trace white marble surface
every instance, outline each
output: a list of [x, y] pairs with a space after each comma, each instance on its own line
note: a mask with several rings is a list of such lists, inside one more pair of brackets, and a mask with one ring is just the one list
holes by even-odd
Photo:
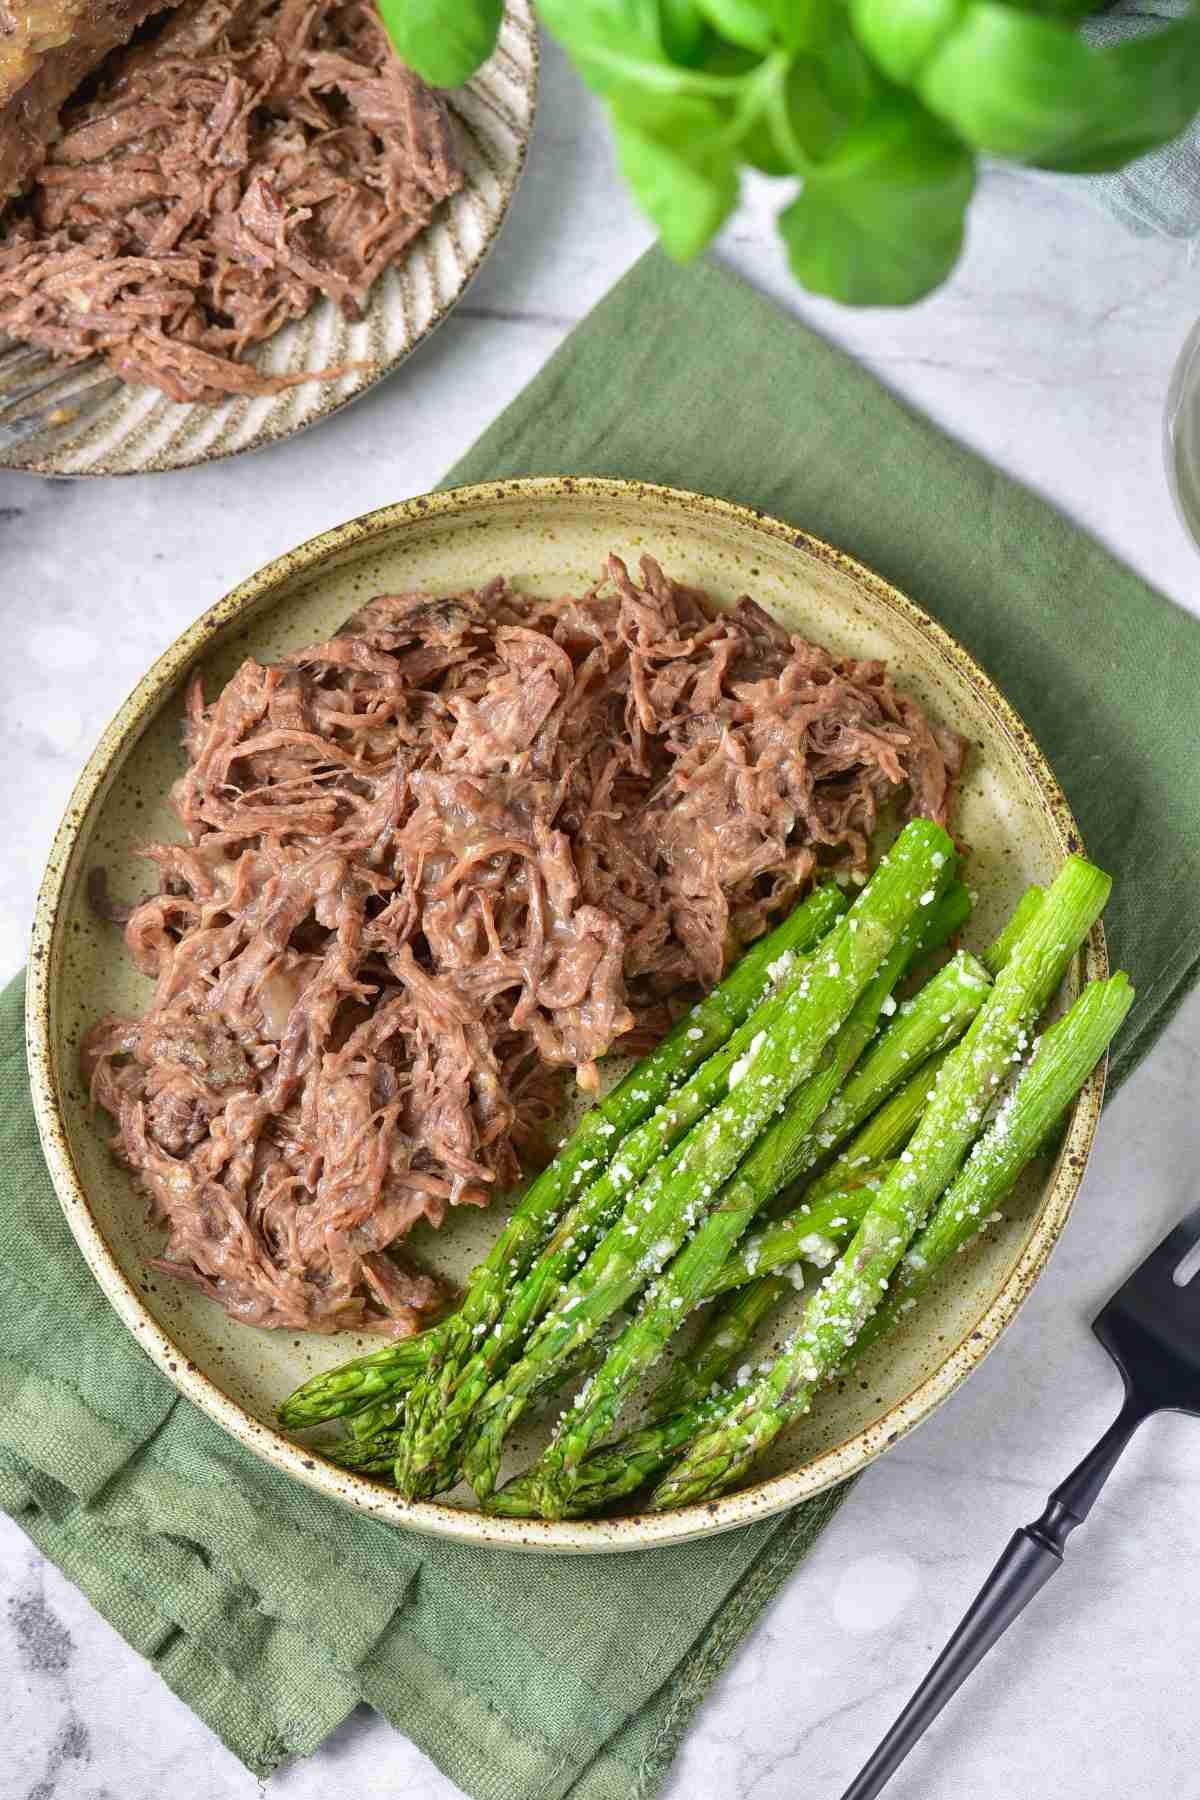
[[[149, 662], [199, 611], [257, 565], [320, 528], [431, 485], [644, 246], [648, 235], [619, 187], [599, 121], [552, 50], [531, 167], [502, 241], [463, 306], [396, 380], [322, 428], [259, 457], [172, 476], [74, 486], [0, 475], [0, 608], [7, 650], [0, 682], [0, 976], [18, 968], [43, 855], [75, 776], [102, 725]], [[941, 1642], [1012, 1528], [1041, 1509], [1043, 1495], [1099, 1432], [1116, 1404], [1115, 1377], [1085, 1328], [1089, 1315], [1144, 1247], [1194, 1198], [1200, 1158], [1200, 1001], [1193, 1001], [1106, 1117], [1083, 1199], [1052, 1269], [996, 1352], [946, 1409], [872, 1471], [717, 1687], [693, 1728], [668, 1791], [673, 1800], [833, 1800]], [[725, 235], [724, 252], [737, 267], [857, 354], [900, 392], [1069, 511], [1177, 600], [1200, 611], [1200, 562], [1174, 519], [1160, 467], [1160, 417], [1171, 360], [1200, 307], [1200, 278], [1185, 247], [1135, 241], [1076, 197], [993, 172], [973, 216], [969, 254], [952, 285], [908, 313], [848, 314], [796, 294], [771, 239], [772, 194], [764, 182]], [[898, 1800], [1010, 1800], [1015, 1793], [1115, 1800], [1137, 1793], [1200, 1797], [1194, 1691], [1200, 1644], [1200, 1430], [1188, 1420], [1160, 1420], [1142, 1432], [1064, 1571], [890, 1788]], [[9, 1524], [0, 1521], [0, 1791], [7, 1800], [253, 1800], [451, 1800], [455, 1790], [395, 1733], [362, 1712], [318, 1756], [259, 1787]]]

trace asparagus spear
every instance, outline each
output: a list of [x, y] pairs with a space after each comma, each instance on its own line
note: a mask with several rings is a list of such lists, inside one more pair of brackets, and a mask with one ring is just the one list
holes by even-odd
[[[901, 1089], [876, 1111], [828, 1170], [805, 1190], [802, 1207], [788, 1218], [815, 1217], [804, 1233], [824, 1227], [832, 1239], [832, 1220], [845, 1214], [856, 1230], [861, 1221], [861, 1184], [879, 1171], [907, 1143], [929, 1099], [938, 1071], [950, 1052], [946, 1049], [923, 1064]], [[715, 1310], [686, 1362], [679, 1359], [648, 1402], [654, 1417], [667, 1417], [708, 1394], [719, 1374], [711, 1372], [711, 1365], [718, 1361], [727, 1328], [738, 1334], [741, 1320], [752, 1309], [755, 1281], [747, 1288], [737, 1287], [727, 1302]], [[772, 1286], [780, 1299], [787, 1294], [779, 1276], [768, 1273], [756, 1278], [765, 1287]], [[857, 1181], [860, 1185], [859, 1205], [852, 1198]], [[746, 1342], [752, 1332], [746, 1332], [740, 1342]], [[769, 1307], [755, 1318], [755, 1326]]]
[[857, 1228], [894, 1164], [886, 1161], [861, 1172], [845, 1187], [828, 1194], [813, 1205], [805, 1204], [785, 1216], [764, 1225], [731, 1252], [707, 1287], [704, 1300], [753, 1283], [760, 1273], [765, 1276], [802, 1260], [823, 1268], [832, 1262]]
[[[987, 984], [971, 985], [972, 964], [961, 965], [961, 953], [906, 1005], [837, 1097], [818, 1128], [830, 1148], [852, 1131], [858, 1134], [821, 1177], [804, 1191], [808, 1204], [845, 1187], [856, 1171], [887, 1160], [901, 1150], [918, 1123], [949, 1050], [973, 1020], [987, 993]], [[1036, 885], [1027, 888], [1001, 932], [978, 956], [988, 974], [997, 976], [1008, 960], [1019, 937], [1040, 908], [1046, 890]], [[935, 1019], [945, 1030], [934, 1034], [932, 1027]]]
[[383, 1432], [399, 1428], [404, 1417], [407, 1389], [399, 1389], [386, 1393], [354, 1413], [344, 1416], [344, 1423], [349, 1434], [356, 1439], [365, 1440]]
[[[811, 1207], [832, 1198], [840, 1211], [841, 1197], [862, 1173], [882, 1163], [902, 1149], [926, 1105], [936, 1075], [949, 1050], [941, 1047], [959, 1038], [977, 1012], [990, 985], [973, 958], [961, 952], [900, 1011], [814, 1128], [813, 1143], [823, 1153], [867, 1120], [826, 1173], [804, 1191], [804, 1204]], [[698, 1387], [690, 1378], [690, 1363], [677, 1362], [651, 1403], [654, 1412], [668, 1415], [708, 1391], [711, 1377]], [[729, 1315], [742, 1312], [747, 1302], [740, 1294], [715, 1314], [692, 1356], [703, 1364], [712, 1340], [721, 1338]], [[914, 1063], [917, 1069], [881, 1107], [879, 1102]], [[856, 1227], [862, 1215], [851, 1212]]]
[[[728, 1091], [730, 1074], [755, 1044], [774, 1029], [792, 992], [808, 979], [809, 963], [796, 960], [780, 991], [756, 1010], [744, 1026], [673, 1095], [668, 1103], [624, 1140], [615, 1161], [565, 1215], [540, 1256], [515, 1290], [492, 1331], [482, 1337], [474, 1354], [452, 1380], [443, 1375], [439, 1408], [433, 1417], [410, 1423], [410, 1440], [405, 1452], [406, 1479], [423, 1493], [452, 1483], [458, 1446], [473, 1437], [472, 1416], [489, 1388], [515, 1360], [530, 1332], [617, 1217], [629, 1193], [673, 1144]], [[939, 901], [921, 910], [920, 929], [910, 940], [912, 957], [935, 947], [959, 930], [969, 914], [970, 902], [966, 889], [956, 880]], [[953, 1015], [960, 1002], [955, 982], [947, 982], [940, 1011]], [[986, 984], [986, 974], [976, 966], [980, 984]], [[490, 1450], [481, 1467], [491, 1466]]]
[[655, 1389], [648, 1402], [648, 1413], [653, 1420], [666, 1420], [693, 1403], [710, 1397], [728, 1372], [737, 1363], [763, 1321], [780, 1301], [795, 1290], [792, 1280], [781, 1272], [764, 1272], [733, 1291], [719, 1313], [709, 1320], [690, 1352], [676, 1362], [667, 1378]]
[[815, 945], [846, 910], [847, 902], [837, 885], [831, 882], [817, 889], [769, 934], [749, 948], [722, 983], [681, 1018], [673, 1028], [584, 1118], [549, 1166], [531, 1184], [492, 1249], [473, 1274], [460, 1310], [418, 1338], [391, 1345], [316, 1376], [296, 1390], [278, 1409], [282, 1424], [294, 1429], [354, 1412], [382, 1395], [409, 1390], [420, 1375], [463, 1353], [479, 1320], [490, 1326], [503, 1300], [507, 1284], [527, 1267], [554, 1223], [565, 1200], [583, 1185], [586, 1174], [609, 1163], [622, 1137], [653, 1112], [674, 1087], [721, 1046], [772, 989], [778, 971], [786, 968], [791, 958]]
[[[630, 1433], [617, 1444], [592, 1451], [580, 1468], [578, 1483], [565, 1509], [564, 1517], [584, 1517], [643, 1486], [705, 1427], [725, 1416], [734, 1396], [723, 1393], [699, 1399], [663, 1420]], [[535, 1471], [530, 1469], [487, 1498], [484, 1510], [501, 1516], [542, 1517]]]
[[567, 1412], [556, 1436], [540, 1460], [537, 1488], [545, 1516], [563, 1517], [572, 1495], [575, 1474], [594, 1442], [610, 1428], [623, 1402], [644, 1373], [658, 1359], [680, 1322], [712, 1293], [713, 1286], [750, 1222], [811, 1158], [812, 1131], [876, 1030], [884, 1003], [909, 962], [915, 946], [916, 930], [912, 925], [903, 932], [824, 1051], [818, 1068], [794, 1093], [781, 1114], [759, 1136], [733, 1176], [723, 1185], [707, 1216], [644, 1297], [639, 1312], [620, 1335], [601, 1368]]
[[359, 1410], [379, 1397], [404, 1393], [426, 1368], [429, 1332], [422, 1335], [390, 1344], [357, 1359], [322, 1372], [297, 1388], [278, 1408], [278, 1417], [285, 1428], [298, 1429]]
[[339, 1466], [357, 1473], [370, 1473], [390, 1477], [401, 1436], [399, 1429], [379, 1429], [374, 1435], [364, 1438], [348, 1437], [331, 1446], [319, 1446], [319, 1454]]
[[863, 1328], [858, 1342], [862, 1349], [891, 1329], [916, 1303], [939, 1269], [969, 1244], [987, 1222], [997, 1200], [1008, 1191], [1105, 1052], [1133, 1002], [1134, 992], [1127, 975], [1120, 971], [1108, 980], [1090, 983], [1066, 1014], [1048, 1029], [987, 1133], [979, 1140], [960, 1173], [906, 1253], [890, 1285], [886, 1299]]
[[[320, 1453], [332, 1461], [348, 1468], [386, 1473], [390, 1480], [397, 1457], [402, 1453], [406, 1440], [403, 1401], [384, 1401], [344, 1420], [349, 1436], [332, 1445], [319, 1445]], [[569, 1378], [587, 1374], [603, 1362], [610, 1339], [608, 1334], [600, 1333], [580, 1351], [568, 1374]], [[370, 1430], [364, 1429], [361, 1423], [373, 1413], [377, 1415]]]
[[[1106, 1050], [1135, 997], [1126, 975], [1119, 973], [1107, 981], [1090, 984], [1067, 1014], [1047, 1030], [1008, 1102], [976, 1148], [895, 1274], [886, 1298], [858, 1336], [846, 1360], [851, 1361], [902, 1321], [934, 1278], [982, 1228]], [[636, 1490], [703, 1430], [715, 1425], [738, 1404], [738, 1391], [714, 1395], [708, 1390], [732, 1367], [766, 1309], [742, 1337], [731, 1334], [726, 1356], [714, 1341], [707, 1361], [705, 1389], [616, 1444], [591, 1453], [583, 1465], [573, 1513], [583, 1515]], [[493, 1497], [495, 1510], [517, 1516], [536, 1516], [536, 1495], [523, 1476]], [[736, 1300], [751, 1303], [764, 1281], [741, 1290]]]
[[653, 1506], [660, 1511], [708, 1497], [735, 1483], [784, 1426], [808, 1408], [816, 1385], [844, 1358], [876, 1306], [907, 1244], [954, 1175], [978, 1132], [985, 1110], [1024, 1045], [1026, 1032], [1060, 981], [1069, 960], [1099, 915], [1111, 885], [1109, 878], [1079, 857], [1070, 857], [1018, 941], [975, 1021], [943, 1067], [929, 1105], [895, 1171], [886, 1179], [847, 1250], [819, 1288], [795, 1337], [764, 1375], [751, 1384], [728, 1417], [705, 1430], [654, 1493]]
[[1045, 889], [1036, 883], [1026, 889], [1016, 907], [993, 943], [981, 953], [981, 959], [992, 975], [997, 975], [1009, 958], [1018, 940], [1041, 907], [1045, 897]]
[[[468, 1478], [490, 1490], [504, 1435], [531, 1395], [557, 1383], [563, 1365], [597, 1328], [659, 1272], [710, 1205], [722, 1182], [733, 1172], [767, 1122], [814, 1069], [825, 1047], [920, 906], [932, 905], [953, 867], [953, 851], [946, 834], [929, 820], [909, 823], [846, 917], [828, 937], [799, 985], [787, 996], [771, 1037], [756, 1038], [729, 1074], [730, 1092], [629, 1196], [623, 1213], [530, 1336], [523, 1355], [481, 1401], [467, 1466]], [[397, 1482], [407, 1491], [408, 1470], [398, 1469]]]
[[[798, 1260], [831, 1262], [851, 1226], [857, 1228], [873, 1193], [912, 1134], [931, 1096], [940, 1070], [950, 1053], [949, 1045], [928, 1056], [902, 1086], [874, 1110], [848, 1146], [804, 1192], [802, 1205], [756, 1233], [727, 1261], [710, 1291], [711, 1298], [751, 1280], [756, 1264], [766, 1272]], [[975, 1016], [987, 990], [969, 953], [961, 952], [914, 999], [818, 1122], [813, 1135], [827, 1147], [852, 1125], [894, 1081], [896, 1071], [929, 1046], [928, 1028], [935, 1019], [957, 1038]], [[980, 962], [998, 972], [1015, 940], [1008, 928], [981, 956]], [[1040, 901], [1043, 890], [1030, 888], [1017, 909], [1028, 922]], [[665, 1410], [673, 1411], [685, 1398], [678, 1394]]]
[[814, 1204], [829, 1194], [838, 1194], [856, 1173], [889, 1159], [907, 1144], [930, 1099], [940, 1071], [954, 1048], [949, 1046], [923, 1061], [909, 1079], [879, 1106], [842, 1152], [804, 1192], [805, 1203]]
[[910, 1074], [926, 1057], [958, 1040], [979, 1011], [992, 984], [985, 966], [969, 952], [961, 951], [905, 1004], [833, 1101], [818, 1126], [817, 1134], [821, 1148], [828, 1150], [855, 1131], [884, 1098], [909, 1079]]

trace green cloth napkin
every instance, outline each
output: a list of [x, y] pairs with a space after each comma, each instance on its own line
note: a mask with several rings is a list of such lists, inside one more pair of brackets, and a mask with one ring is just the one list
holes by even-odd
[[[836, 1492], [777, 1519], [699, 1543], [620, 1557], [552, 1559], [450, 1546], [382, 1526], [325, 1501], [251, 1457], [179, 1396], [135, 1347], [86, 1271], [60, 1214], [36, 1143], [22, 1043], [19, 983], [0, 996], [0, 1503], [250, 1769], [264, 1774], [286, 1756], [311, 1753], [360, 1700], [378, 1709], [478, 1800], [649, 1800], [696, 1706], [729, 1655], [841, 1501]], [[861, 370], [714, 266], [678, 271], [652, 252], [614, 290], [453, 473], [455, 482], [534, 472], [614, 473], [689, 486], [765, 507], [854, 550], [922, 601], [981, 655], [1041, 736], [1075, 805], [1091, 852], [1119, 878], [1108, 918], [1115, 952], [1139, 984], [1139, 1002], [1115, 1061], [1121, 1077], [1153, 1041], [1200, 962], [1200, 798], [1194, 782], [1191, 714], [1200, 685], [1200, 628], [1058, 515], [905, 409]]]

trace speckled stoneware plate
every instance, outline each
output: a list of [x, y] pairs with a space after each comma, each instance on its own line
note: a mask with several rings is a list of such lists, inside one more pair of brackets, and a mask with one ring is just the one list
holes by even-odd
[[[982, 947], [1031, 880], [1047, 881], [1079, 837], [1054, 777], [1021, 721], [970, 656], [916, 606], [847, 556], [781, 522], [701, 496], [616, 481], [559, 478], [497, 483], [425, 497], [385, 509], [317, 538], [262, 570], [214, 606], [160, 659], [110, 725], [82, 776], [57, 836], [38, 904], [29, 987], [30, 1066], [42, 1142], [71, 1227], [97, 1279], [138, 1341], [182, 1391], [257, 1454], [324, 1492], [383, 1520], [462, 1540], [543, 1550], [610, 1551], [683, 1540], [774, 1513], [854, 1473], [929, 1414], [980, 1361], [1015, 1314], [1052, 1249], [1077, 1191], [1100, 1109], [1102, 1074], [1084, 1088], [1055, 1162], [1032, 1169], [995, 1227], [899, 1335], [855, 1367], [854, 1378], [776, 1445], [756, 1485], [706, 1506], [660, 1516], [540, 1524], [483, 1517], [465, 1489], [436, 1504], [406, 1504], [387, 1488], [338, 1470], [312, 1446], [290, 1442], [272, 1426], [277, 1401], [312, 1372], [370, 1347], [359, 1338], [270, 1334], [232, 1323], [215, 1305], [145, 1269], [160, 1234], [145, 1221], [143, 1204], [106, 1151], [107, 1120], [91, 1116], [76, 1064], [80, 1034], [100, 1013], [141, 1010], [151, 985], [133, 971], [114, 929], [93, 919], [84, 894], [88, 870], [103, 865], [118, 896], [132, 899], [149, 884], [130, 850], [143, 839], [179, 834], [165, 798], [181, 767], [178, 713], [185, 676], [201, 663], [210, 695], [248, 653], [264, 659], [330, 634], [352, 609], [380, 590], [455, 591], [503, 571], [525, 592], [580, 591], [613, 548], [629, 560], [650, 550], [670, 572], [730, 603], [747, 590], [789, 625], [848, 652], [887, 656], [897, 677], [938, 717], [967, 732], [973, 747], [958, 819], [979, 901], [967, 937]], [[495, 1215], [465, 1209], [438, 1235], [422, 1227], [414, 1246], [432, 1264], [461, 1277], [496, 1230]], [[1064, 985], [1073, 997], [1083, 979], [1106, 974], [1105, 940], [1097, 927]], [[528, 1460], [538, 1421], [511, 1465]]]
[[318, 423], [391, 374], [448, 313], [461, 296], [499, 232], [521, 174], [534, 121], [538, 80], [537, 36], [529, 0], [509, 0], [496, 53], [469, 84], [446, 95], [456, 126], [466, 183], [373, 288], [362, 319], [350, 324], [331, 300], [323, 299], [303, 318], [283, 328], [263, 346], [256, 360], [265, 371], [288, 374], [363, 363], [335, 379], [308, 382], [271, 396], [232, 397], [214, 406], [172, 403], [155, 387], [127, 384], [78, 426], [44, 434], [0, 455], [0, 467], [59, 476], [124, 475], [173, 470], [266, 446]]

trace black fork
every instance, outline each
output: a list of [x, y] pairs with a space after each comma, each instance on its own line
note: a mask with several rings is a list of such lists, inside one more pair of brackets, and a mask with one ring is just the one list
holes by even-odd
[[1200, 1210], [1198, 1206], [1157, 1246], [1097, 1315], [1092, 1329], [1121, 1372], [1125, 1391], [1121, 1411], [1096, 1445], [1052, 1494], [1039, 1520], [1016, 1531], [952, 1638], [877, 1750], [842, 1796], [842, 1800], [873, 1800], [971, 1671], [1061, 1565], [1067, 1538], [1088, 1516], [1114, 1466], [1139, 1425], [1155, 1411], [1174, 1410], [1200, 1415], [1200, 1308], [1188, 1285], [1200, 1266]]

